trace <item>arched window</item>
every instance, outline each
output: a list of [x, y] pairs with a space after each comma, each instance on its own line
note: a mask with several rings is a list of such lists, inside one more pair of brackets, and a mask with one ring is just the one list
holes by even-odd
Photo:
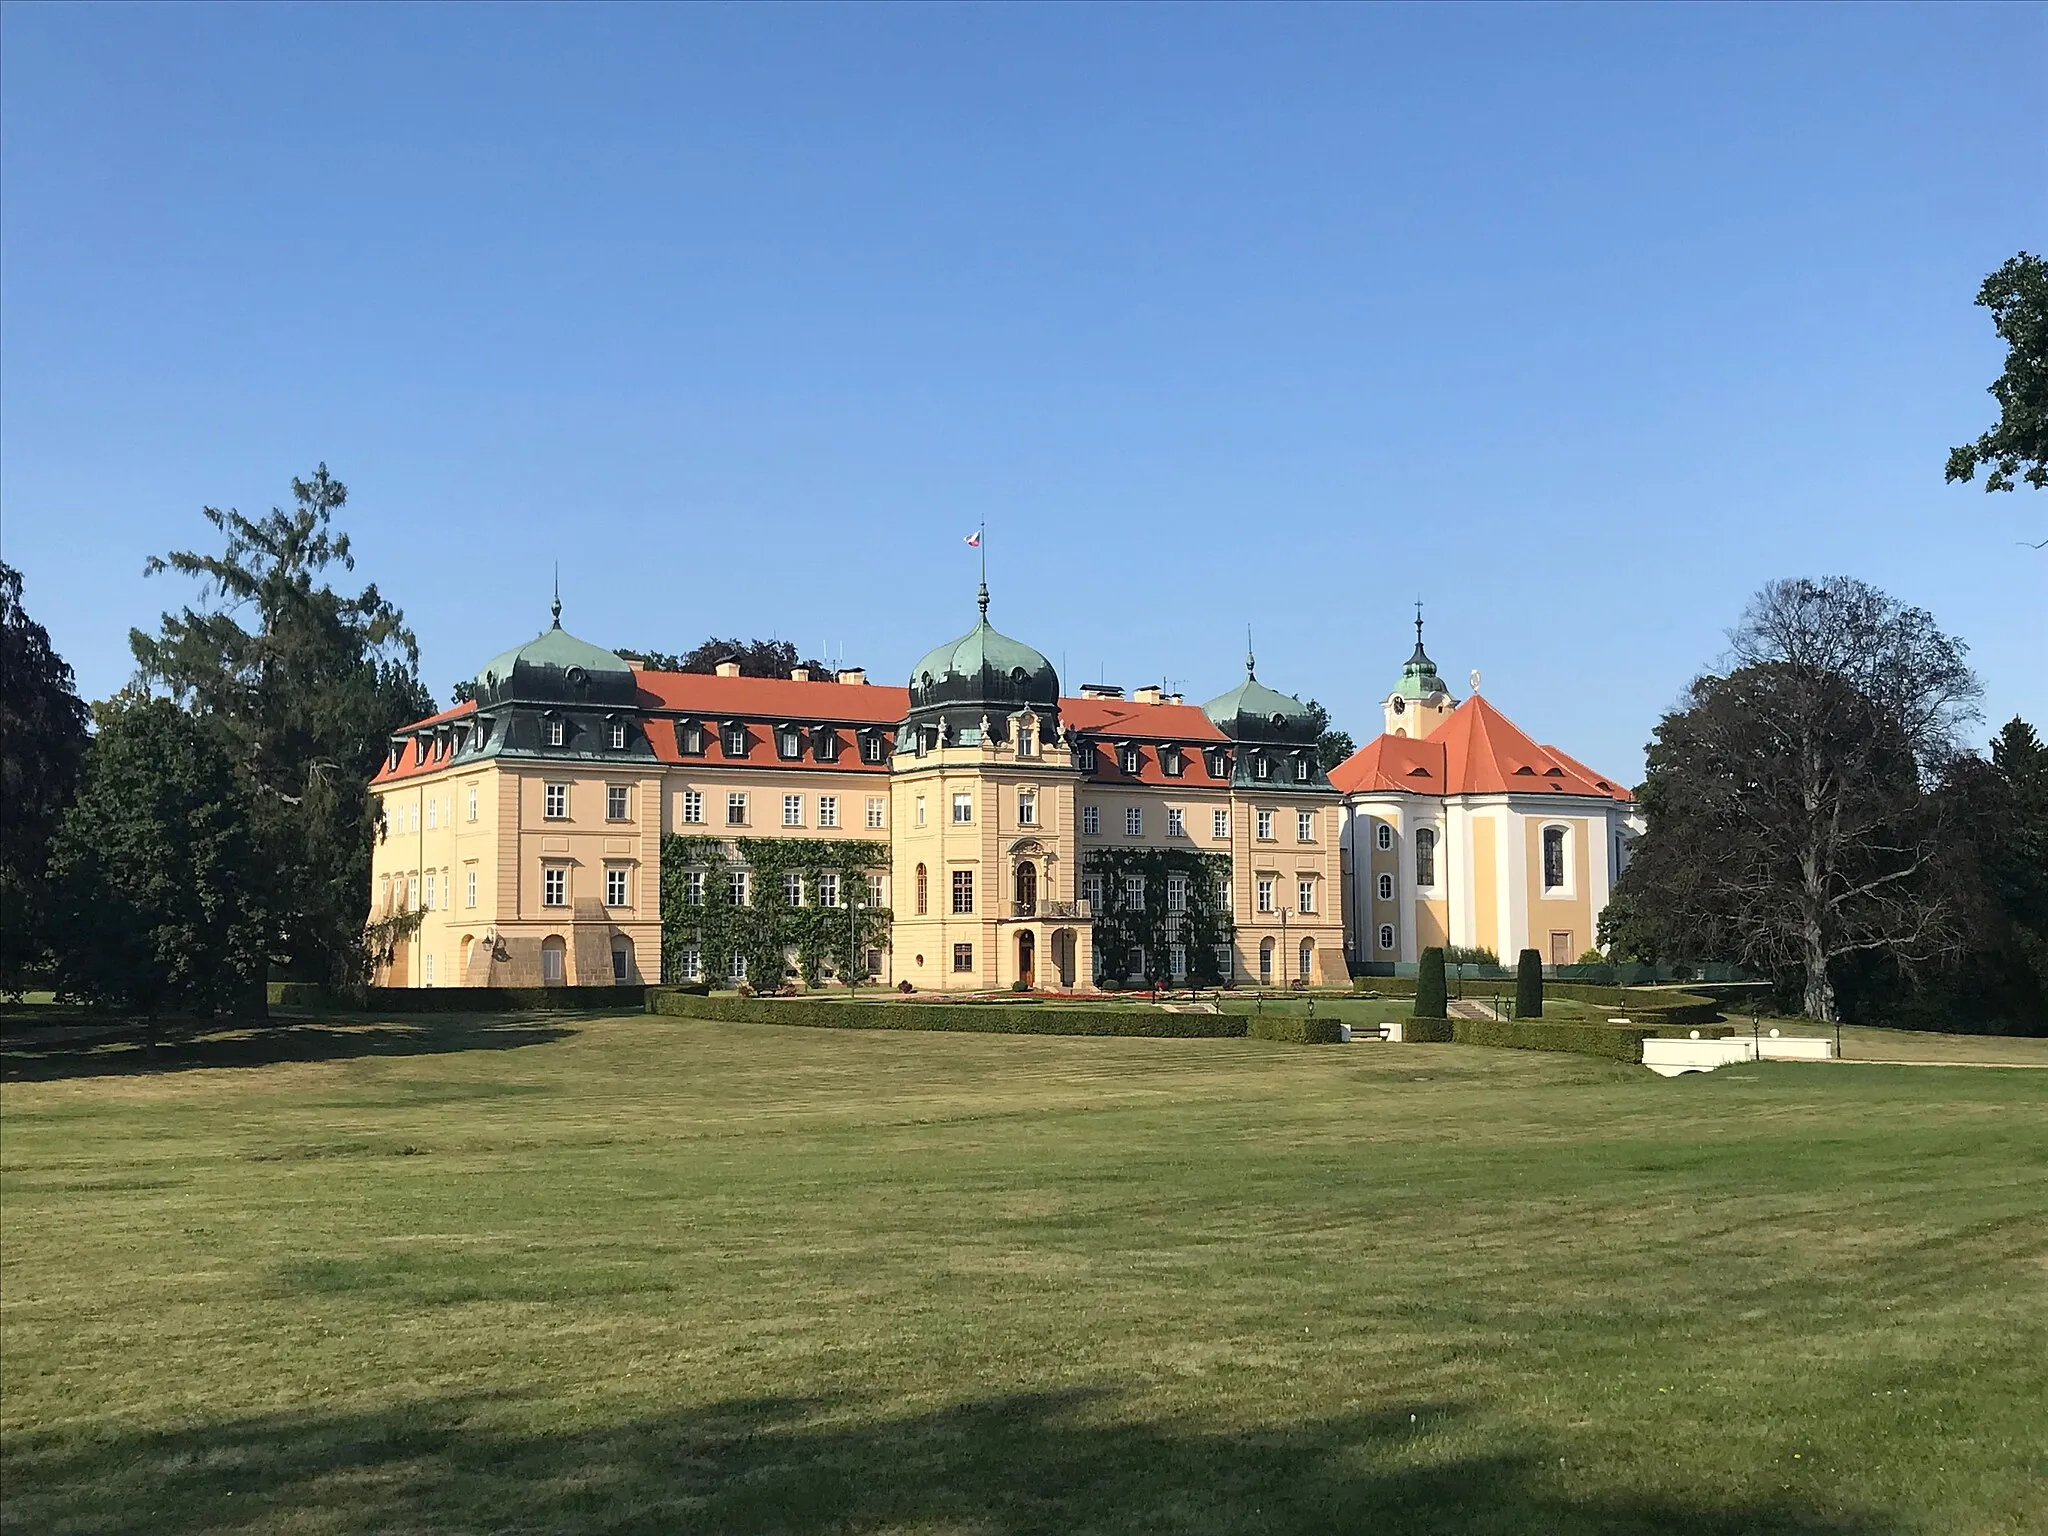
[[1377, 847], [1383, 851], [1390, 850], [1393, 846], [1393, 835], [1391, 827], [1384, 823], [1380, 823], [1376, 830], [1376, 839]]
[[1378, 876], [1378, 896], [1381, 901], [1391, 901], [1394, 897], [1394, 883], [1393, 876], [1389, 873], [1383, 873]]
[[1435, 887], [1435, 854], [1438, 834], [1432, 829], [1418, 829], [1414, 836], [1415, 884], [1422, 889]]
[[1262, 984], [1271, 984], [1273, 970], [1274, 942], [1269, 938], [1261, 942], [1259, 953], [1259, 975]]
[[927, 914], [928, 904], [928, 879], [926, 865], [920, 862], [916, 867], [915, 876], [915, 912], [920, 916]]
[[1035, 914], [1037, 878], [1035, 866], [1029, 859], [1018, 863], [1015, 874], [1015, 899], [1021, 916], [1029, 916]]
[[1566, 846], [1567, 828], [1549, 825], [1542, 830], [1542, 877], [1544, 891], [1562, 890], [1566, 883]]
[[1299, 975], [1304, 983], [1311, 981], [1313, 976], [1314, 943], [1306, 940], [1301, 943], [1299, 951]]
[[543, 983], [549, 985], [561, 985], [565, 983], [565, 941], [559, 935], [550, 935], [543, 939], [541, 953]]
[[1379, 947], [1383, 950], [1392, 950], [1395, 945], [1395, 928], [1389, 924], [1382, 924], [1379, 930]]
[[631, 938], [622, 935], [614, 937], [612, 949], [612, 980], [618, 984], [624, 984], [633, 980], [633, 947]]

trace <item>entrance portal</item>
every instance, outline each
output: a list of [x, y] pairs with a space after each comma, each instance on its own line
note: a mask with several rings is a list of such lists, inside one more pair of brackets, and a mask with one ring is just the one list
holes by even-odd
[[1017, 977], [1027, 987], [1035, 987], [1035, 935], [1030, 929], [1019, 931], [1017, 945]]

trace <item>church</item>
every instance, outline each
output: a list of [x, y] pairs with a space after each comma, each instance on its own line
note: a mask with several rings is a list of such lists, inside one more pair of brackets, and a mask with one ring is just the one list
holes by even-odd
[[[709, 674], [661, 672], [569, 634], [556, 601], [552, 626], [482, 667], [470, 700], [395, 732], [377, 778], [371, 921], [418, 913], [417, 926], [391, 946], [375, 980], [387, 986], [595, 985], [617, 981], [748, 981], [746, 956], [663, 933], [664, 849], [679, 901], [701, 900], [708, 880], [721, 902], [887, 912], [886, 937], [840, 966], [873, 981], [925, 991], [1075, 991], [1150, 985], [1326, 986], [1412, 959], [1429, 943], [1507, 945], [1540, 931], [1551, 955], [1587, 943], [1631, 826], [1627, 793], [1523, 735], [1477, 696], [1455, 704], [1419, 644], [1385, 706], [1388, 731], [1327, 775], [1318, 757], [1317, 721], [1299, 698], [1261, 682], [1251, 654], [1237, 683], [1200, 705], [1157, 687], [1084, 686], [1070, 696], [1044, 654], [994, 628], [984, 581], [975, 625], [920, 659], [902, 687], [871, 683], [861, 671], [748, 678], [730, 661]], [[814, 850], [844, 844], [860, 873], [784, 873], [764, 892], [777, 840]]]

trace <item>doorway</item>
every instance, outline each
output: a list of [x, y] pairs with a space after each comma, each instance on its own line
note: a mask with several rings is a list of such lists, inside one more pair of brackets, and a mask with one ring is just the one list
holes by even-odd
[[1059, 929], [1052, 936], [1052, 961], [1057, 984], [1063, 990], [1072, 990], [1075, 984], [1075, 935], [1072, 929]]
[[1572, 948], [1573, 936], [1572, 931], [1551, 931], [1549, 935], [1550, 963], [1554, 966], [1570, 965], [1575, 960]]
[[1028, 988], [1035, 988], [1035, 934], [1027, 929], [1019, 932], [1017, 939], [1017, 977]]

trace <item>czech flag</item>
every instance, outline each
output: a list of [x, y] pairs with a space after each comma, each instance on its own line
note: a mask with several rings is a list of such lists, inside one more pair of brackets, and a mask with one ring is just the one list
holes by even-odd
[[982, 539], [980, 531], [979, 530], [966, 536], [964, 541], [968, 547], [979, 548], [981, 545]]

